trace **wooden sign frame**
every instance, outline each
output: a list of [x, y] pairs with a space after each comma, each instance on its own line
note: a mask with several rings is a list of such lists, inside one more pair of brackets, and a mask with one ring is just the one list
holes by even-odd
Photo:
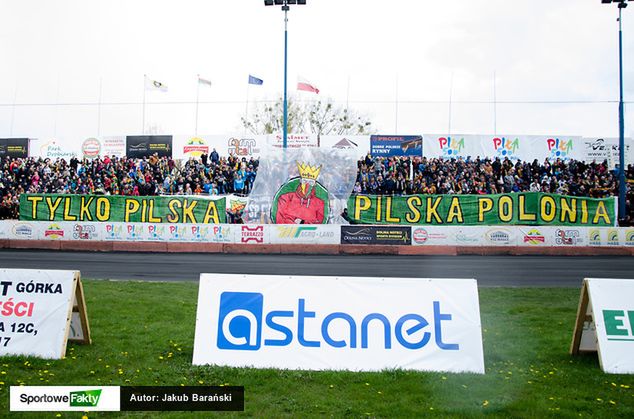
[[[578, 355], [582, 353], [589, 353], [598, 352], [599, 348], [597, 342], [596, 331], [594, 328], [594, 321], [591, 304], [590, 303], [588, 287], [586, 278], [584, 279], [581, 290], [573, 336], [569, 353], [572, 355]], [[582, 348], [582, 339], [584, 336], [584, 330], [591, 334], [594, 338], [595, 342], [594, 348]]]
[[[92, 343], [85, 299], [80, 273], [76, 271], [73, 282], [73, 299], [68, 311], [67, 321], [65, 345], [68, 341], [81, 344], [90, 344]], [[65, 353], [66, 349], [64, 346], [62, 353]], [[78, 329], [80, 333], [73, 332]], [[73, 316], [75, 312], [78, 316]], [[73, 320], [78, 319], [77, 323]], [[73, 331], [71, 336], [71, 330]], [[78, 335], [76, 337], [72, 335]]]

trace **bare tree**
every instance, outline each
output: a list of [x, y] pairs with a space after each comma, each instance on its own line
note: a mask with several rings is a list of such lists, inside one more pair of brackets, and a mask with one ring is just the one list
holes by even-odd
[[[293, 97], [288, 99], [288, 132], [300, 134], [310, 133], [320, 135], [360, 135], [369, 134], [375, 132], [368, 118], [355, 111], [334, 104], [331, 100], [302, 103], [298, 103]], [[245, 129], [253, 134], [270, 134], [282, 131], [283, 121], [283, 101], [282, 97], [273, 103], [262, 103], [248, 119], [241, 118], [242, 125]]]

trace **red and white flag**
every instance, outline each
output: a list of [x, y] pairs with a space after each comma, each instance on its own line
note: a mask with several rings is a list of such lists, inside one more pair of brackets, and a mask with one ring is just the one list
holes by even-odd
[[319, 89], [304, 79], [299, 77], [297, 86], [297, 90], [301, 90], [311, 92], [318, 94], [319, 93]]

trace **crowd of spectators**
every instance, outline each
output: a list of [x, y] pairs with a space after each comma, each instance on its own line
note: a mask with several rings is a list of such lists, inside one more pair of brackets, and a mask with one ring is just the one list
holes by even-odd
[[192, 158], [184, 162], [154, 155], [146, 159], [135, 159], [107, 157], [81, 161], [72, 157], [68, 162], [64, 159], [37, 159], [33, 158], [21, 159], [3, 158], [0, 162], [0, 193], [2, 200], [0, 207], [0, 219], [17, 219], [20, 194], [28, 193], [81, 194], [98, 194], [139, 196], [180, 194], [185, 195], [205, 194], [210, 195], [223, 195], [227, 194], [248, 195], [254, 182], [258, 164], [258, 159], [239, 158], [234, 156], [222, 157], [214, 150], [209, 156], [205, 154], [196, 159]]
[[[142, 159], [107, 157], [81, 161], [76, 158], [65, 159], [3, 158], [0, 162], [0, 218], [18, 218], [19, 194], [32, 193], [148, 195], [195, 194], [218, 195], [233, 194], [248, 195], [254, 183], [259, 162], [256, 158], [220, 157], [215, 149], [210, 154], [182, 161], [155, 155]], [[447, 159], [410, 157], [373, 157], [369, 155], [358, 161], [358, 173], [353, 193], [360, 194], [404, 195], [417, 194], [490, 194], [535, 191], [576, 196], [602, 197], [618, 195], [618, 176], [616, 171], [609, 169], [606, 162], [555, 161], [529, 162], [494, 159]], [[626, 172], [628, 180], [628, 214], [634, 210], [629, 203], [634, 202], [634, 167], [629, 165]]]
[[[606, 162], [589, 164], [578, 161], [565, 162], [561, 160], [551, 162], [547, 159], [541, 163], [536, 160], [529, 162], [494, 159], [447, 159], [431, 158], [373, 157], [369, 155], [358, 163], [358, 175], [354, 193], [398, 195], [425, 194], [491, 194], [534, 191], [576, 196], [604, 197], [618, 194], [618, 176], [616, 171], [609, 169]], [[634, 168], [630, 165], [627, 169], [630, 178], [634, 178]]]

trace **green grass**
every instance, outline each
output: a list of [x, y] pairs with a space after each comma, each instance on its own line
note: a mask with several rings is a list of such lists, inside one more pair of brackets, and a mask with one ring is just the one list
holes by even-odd
[[[0, 417], [56, 417], [57, 413], [8, 413], [9, 385], [245, 385], [246, 411], [238, 413], [216, 413], [217, 416], [288, 417], [420, 417], [426, 415], [445, 417], [634, 417], [634, 376], [603, 374], [596, 356], [571, 357], [568, 353], [579, 295], [579, 289], [532, 289], [490, 288], [480, 289], [486, 375], [411, 372], [398, 370], [372, 373], [288, 371], [216, 367], [196, 367], [191, 365], [194, 333], [197, 287], [196, 283], [145, 283], [84, 280], [93, 344], [89, 346], [69, 344], [66, 359], [55, 361], [20, 357], [0, 358]], [[157, 412], [131, 413], [95, 413], [87, 417], [155, 417]], [[210, 417], [209, 413], [165, 412], [163, 417]], [[61, 417], [82, 417], [77, 412], [61, 412]]]

